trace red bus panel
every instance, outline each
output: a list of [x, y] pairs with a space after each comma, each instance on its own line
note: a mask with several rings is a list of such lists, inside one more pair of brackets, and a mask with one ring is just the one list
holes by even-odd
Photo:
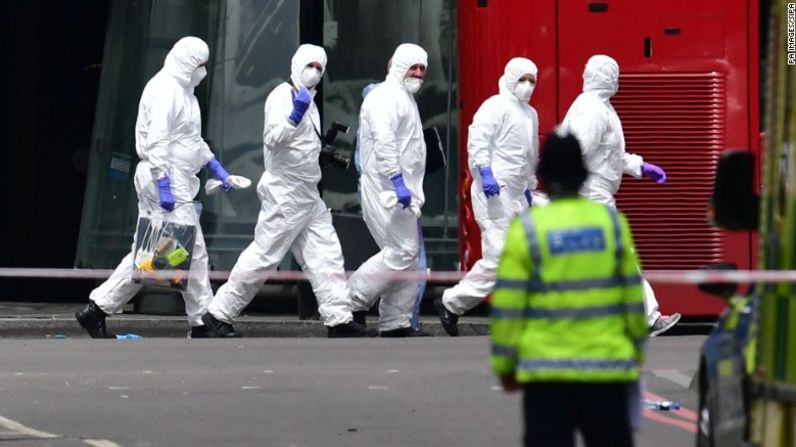
[[[706, 207], [712, 188], [716, 163], [722, 151], [731, 148], [749, 148], [759, 156], [759, 139], [757, 53], [757, 5], [747, 0], [724, 0], [648, 2], [629, 0], [598, 1], [590, 0], [560, 2], [552, 1], [495, 0], [459, 2], [460, 128], [460, 216], [462, 267], [467, 270], [480, 255], [480, 235], [470, 209], [466, 143], [468, 126], [479, 103], [498, 90], [495, 82], [507, 60], [518, 55], [531, 58], [540, 68], [540, 79], [531, 102], [540, 115], [540, 132], [545, 133], [562, 120], [569, 106], [582, 89], [582, 69], [592, 54], [608, 54], [618, 61], [621, 72], [619, 93], [611, 100], [623, 122], [627, 150], [663, 167], [669, 176], [666, 185], [658, 185], [647, 179], [624, 178], [616, 204], [629, 217], [644, 269], [665, 270], [690, 269], [712, 262], [733, 261], [742, 269], [752, 267], [752, 234], [748, 232], [727, 232], [710, 227], [706, 220]], [[699, 293], [693, 285], [653, 285], [663, 313], [680, 312], [687, 315], [715, 315], [725, 306], [720, 300]]]

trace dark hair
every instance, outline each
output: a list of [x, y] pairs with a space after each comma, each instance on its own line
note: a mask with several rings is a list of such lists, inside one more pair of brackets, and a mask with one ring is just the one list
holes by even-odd
[[584, 164], [580, 144], [574, 135], [560, 130], [556, 130], [548, 135], [540, 156], [537, 173], [541, 180], [547, 193], [551, 195], [576, 195], [589, 174]]

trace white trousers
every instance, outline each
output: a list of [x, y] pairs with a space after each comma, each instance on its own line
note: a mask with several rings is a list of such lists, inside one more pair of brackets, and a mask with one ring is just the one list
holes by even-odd
[[642, 277], [642, 283], [644, 299], [644, 303], [648, 326], [651, 326], [662, 316], [658, 309], [659, 306], [654, 292], [650, 284], [646, 279]]
[[[475, 182], [471, 190], [474, 214], [482, 235], [482, 258], [476, 262], [459, 283], [443, 292], [442, 301], [446, 308], [455, 314], [460, 315], [480, 304], [491, 292], [496, 282], [488, 277], [494, 277], [505, 240], [509, 224], [516, 213], [523, 211], [524, 197], [520, 200], [501, 190], [501, 195], [487, 199]], [[661, 316], [655, 294], [649, 282], [642, 277], [642, 286], [648, 325], [652, 326]], [[546, 200], [540, 202], [534, 195], [534, 206], [546, 204]]]
[[240, 255], [227, 282], [219, 288], [207, 311], [220, 320], [231, 323], [251, 301], [266, 279], [261, 276], [263, 272], [274, 271], [290, 249], [310, 282], [318, 302], [318, 311], [325, 325], [334, 326], [352, 321], [351, 306], [346, 280], [341, 245], [333, 227], [331, 215], [314, 185], [297, 185], [284, 186], [288, 183], [265, 174], [257, 188], [261, 199], [261, 208], [255, 229], [254, 240]]
[[410, 327], [419, 283], [419, 279], [395, 278], [395, 273], [408, 274], [417, 273], [419, 258], [418, 220], [410, 210], [397, 205], [389, 209], [385, 209], [379, 200], [377, 191], [368, 195], [368, 189], [363, 188], [362, 194], [363, 210], [363, 218], [371, 234], [381, 250], [361, 265], [349, 280], [353, 307], [354, 311], [369, 310], [381, 296], [379, 307], [379, 331], [387, 331]]
[[480, 228], [482, 240], [482, 256], [462, 279], [459, 283], [443, 292], [442, 301], [446, 308], [455, 314], [460, 315], [475, 307], [485, 299], [492, 291], [495, 285], [494, 278], [505, 241], [507, 231], [512, 219], [519, 213], [527, 209], [527, 200], [524, 196], [524, 191], [510, 191], [506, 188], [502, 188], [500, 195], [486, 198], [480, 185], [476, 181], [471, 188], [471, 194], [474, 216]]

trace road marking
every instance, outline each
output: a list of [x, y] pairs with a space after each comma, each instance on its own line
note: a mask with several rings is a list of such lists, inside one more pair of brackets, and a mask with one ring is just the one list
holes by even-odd
[[54, 434], [33, 429], [13, 420], [0, 416], [0, 426], [14, 433], [40, 439], [47, 439], [58, 438], [59, 435]]
[[[674, 410], [670, 411], [670, 414], [675, 415], [694, 422], [698, 422], [698, 417], [697, 413], [682, 406], [679, 410]], [[649, 391], [644, 391], [644, 396], [646, 399], [657, 400], [669, 400], [664, 397]]]
[[691, 433], [697, 433], [697, 427], [695, 423], [669, 417], [662, 414], [660, 412], [647, 409], [643, 409], [643, 414], [644, 418], [682, 429]]
[[[643, 409], [642, 414], [644, 418], [682, 429], [691, 433], [697, 433], [697, 415], [693, 411], [681, 406], [680, 410], [672, 410], [665, 413], [657, 410]], [[645, 399], [667, 401], [665, 397], [659, 395], [645, 390], [642, 394]], [[688, 420], [684, 420], [673, 416], [678, 416]]]
[[[37, 430], [26, 426], [16, 421], [0, 416], [0, 427], [8, 431], [0, 432], [0, 436], [11, 434], [36, 439], [64, 439], [62, 435]], [[111, 441], [100, 439], [83, 439], [82, 442], [93, 447], [122, 447], [122, 446]]]
[[122, 446], [111, 441], [99, 439], [86, 439], [82, 441], [85, 442], [84, 443], [94, 447], [122, 447]]
[[677, 370], [673, 369], [658, 369], [656, 370], [651, 370], [650, 372], [657, 377], [665, 379], [670, 381], [684, 388], [689, 389], [692, 379], [693, 378]]

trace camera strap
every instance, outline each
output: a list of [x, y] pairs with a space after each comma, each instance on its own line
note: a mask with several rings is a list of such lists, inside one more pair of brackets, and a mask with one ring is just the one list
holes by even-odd
[[308, 117], [314, 130], [316, 134], [319, 138], [323, 147], [324, 146], [326, 145], [325, 139], [320, 132], [318, 127], [316, 126], [314, 121], [312, 119], [311, 113]]

